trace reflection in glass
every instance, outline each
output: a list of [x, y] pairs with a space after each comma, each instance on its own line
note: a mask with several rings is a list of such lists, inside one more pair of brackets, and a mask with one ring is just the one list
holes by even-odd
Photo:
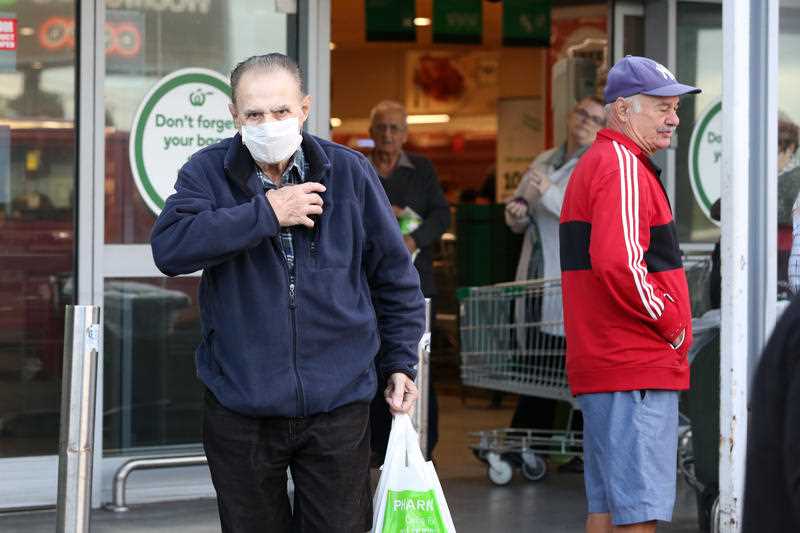
[[104, 448], [107, 452], [126, 451], [140, 447], [199, 443], [201, 439], [203, 386], [196, 377], [194, 367], [194, 351], [200, 339], [199, 310], [196, 305], [196, 295], [199, 277], [180, 278], [106, 279], [104, 293], [104, 408], [103, 431]]
[[107, 7], [108, 32], [112, 37], [106, 64], [105, 94], [106, 114], [106, 159], [105, 242], [111, 244], [147, 244], [155, 216], [142, 199], [134, 182], [129, 161], [129, 137], [136, 111], [150, 89], [161, 78], [179, 69], [197, 67], [213, 70], [227, 78], [235, 63], [251, 55], [275, 51], [285, 53], [287, 41], [287, 15], [276, 12], [275, 4], [261, 0], [232, 0], [225, 2], [217, 1], [176, 3], [142, 2], [137, 9], [129, 9], [131, 2], [113, 2]]
[[0, 50], [0, 458], [52, 454], [57, 453], [59, 422], [59, 390], [63, 344], [63, 305], [73, 302], [70, 280], [73, 274], [75, 162], [74, 111], [75, 60], [74, 39], [75, 2], [61, 1], [44, 4], [37, 2], [4, 2], [0, 19], [16, 24], [15, 49]]
[[[679, 2], [677, 16], [678, 31], [677, 36], [677, 58], [676, 77], [684, 83], [702, 88], [703, 93], [681, 99], [679, 112], [680, 124], [677, 131], [675, 206], [675, 218], [680, 242], [698, 242], [713, 243], [719, 239], [719, 229], [705, 214], [695, 199], [690, 182], [689, 162], [690, 140], [698, 118], [721, 97], [722, 71], [722, 8], [720, 4], [705, 3]], [[711, 204], [718, 198], [709, 198]]]

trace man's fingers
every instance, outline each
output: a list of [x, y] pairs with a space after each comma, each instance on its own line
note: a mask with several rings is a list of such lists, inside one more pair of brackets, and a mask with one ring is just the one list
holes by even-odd
[[309, 228], [313, 228], [314, 227], [314, 223], [312, 219], [311, 219], [307, 216], [300, 216], [298, 220], [298, 224], [305, 226]]
[[308, 215], [318, 215], [322, 213], [323, 211], [322, 207], [319, 205], [308, 205], [305, 209], [305, 214]]
[[310, 204], [318, 205], [322, 206], [324, 203], [322, 198], [319, 194], [311, 193], [313, 194], [308, 194], [303, 198]]
[[307, 181], [300, 185], [299, 186], [304, 193], [324, 192], [326, 190], [325, 186], [318, 182], [311, 181]]
[[414, 383], [409, 380], [406, 387], [406, 391], [402, 405], [401, 410], [404, 412], [410, 412], [413, 406], [416, 402], [418, 396], [418, 392], [416, 387]]

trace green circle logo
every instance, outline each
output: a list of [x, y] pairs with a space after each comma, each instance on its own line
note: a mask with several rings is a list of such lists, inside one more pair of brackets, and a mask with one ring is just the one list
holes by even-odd
[[710, 217], [711, 206], [720, 198], [720, 189], [722, 156], [722, 127], [721, 100], [716, 100], [700, 115], [697, 121], [690, 140], [689, 163], [690, 182], [695, 199], [703, 212], [708, 219], [719, 226], [719, 222]]
[[230, 88], [225, 77], [211, 69], [189, 68], [176, 71], [159, 80], [142, 101], [135, 116], [129, 142], [129, 159], [134, 180], [141, 196], [150, 209], [157, 215], [163, 208], [166, 198], [173, 193], [178, 172], [192, 154], [203, 148], [235, 134], [236, 130], [228, 108], [230, 101]]

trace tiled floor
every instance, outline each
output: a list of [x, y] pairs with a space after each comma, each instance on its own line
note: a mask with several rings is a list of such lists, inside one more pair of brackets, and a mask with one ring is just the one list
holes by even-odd
[[[507, 403], [498, 409], [489, 408], [487, 399], [473, 397], [463, 402], [459, 397], [442, 395], [440, 399], [441, 411], [441, 441], [435, 452], [436, 465], [459, 533], [508, 532], [525, 531], [547, 533], [582, 532], [585, 511], [582, 478], [579, 474], [550, 473], [542, 482], [528, 482], [517, 472], [510, 484], [502, 487], [495, 486], [487, 479], [485, 466], [474, 458], [467, 446], [467, 432], [503, 426], [511, 419], [511, 405]], [[215, 533], [220, 532], [215, 503], [212, 499], [135, 506], [126, 514], [116, 514], [103, 510], [96, 510], [92, 516], [92, 533], [123, 532]], [[54, 530], [55, 514], [52, 510], [0, 515], [0, 532], [50, 533]], [[658, 529], [663, 532], [678, 533], [696, 532], [694, 493], [680, 482], [674, 522]]]

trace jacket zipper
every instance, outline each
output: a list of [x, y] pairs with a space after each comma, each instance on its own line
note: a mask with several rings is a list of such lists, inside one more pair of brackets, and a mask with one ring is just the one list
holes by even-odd
[[293, 364], [297, 385], [299, 409], [301, 416], [305, 416], [305, 410], [304, 393], [297, 362], [297, 333], [296, 318], [295, 281], [294, 276], [290, 276], [289, 283], [289, 303], [292, 327], [292, 348]]
[[305, 408], [304, 395], [297, 362], [297, 337], [296, 316], [295, 312], [296, 306], [296, 277], [290, 274], [288, 264], [281, 245], [280, 244], [280, 236], [278, 236], [277, 247], [287, 276], [288, 286], [288, 300], [292, 330], [292, 356], [293, 368], [296, 380], [298, 408], [300, 416], [305, 416]]

